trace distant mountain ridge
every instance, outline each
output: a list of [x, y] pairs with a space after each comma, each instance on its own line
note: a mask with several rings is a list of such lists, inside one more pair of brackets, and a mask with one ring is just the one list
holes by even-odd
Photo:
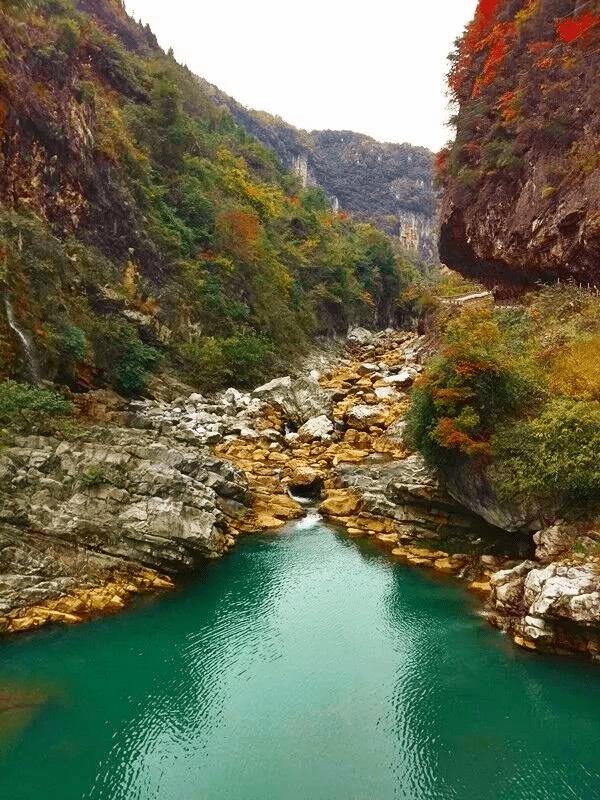
[[305, 186], [322, 187], [335, 208], [350, 213], [357, 218], [369, 220], [390, 235], [396, 237], [406, 249], [417, 252], [422, 260], [437, 260], [436, 225], [437, 199], [433, 183], [433, 153], [426, 148], [407, 144], [381, 143], [366, 135], [349, 131], [306, 131], [297, 129], [280, 118], [263, 111], [249, 110], [214, 86], [201, 79], [202, 87], [218, 106], [223, 106], [244, 130], [276, 153], [285, 169], [293, 171], [300, 176]]

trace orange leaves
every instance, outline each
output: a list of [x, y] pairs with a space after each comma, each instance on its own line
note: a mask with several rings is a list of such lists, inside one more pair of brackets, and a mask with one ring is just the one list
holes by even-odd
[[503, 123], [509, 123], [518, 117], [520, 107], [520, 102], [523, 91], [518, 89], [516, 90], [507, 92], [502, 95], [500, 99], [497, 107], [500, 113]]
[[448, 148], [444, 148], [435, 155], [435, 160], [434, 165], [436, 174], [441, 177], [446, 173], [448, 161], [449, 154], [450, 152]]
[[557, 23], [557, 33], [562, 42], [569, 44], [588, 33], [594, 27], [600, 23], [600, 17], [589, 10], [576, 18], [567, 18]]
[[454, 420], [448, 417], [442, 417], [438, 421], [435, 431], [435, 438], [442, 447], [449, 449], [458, 449], [459, 451], [472, 456], [491, 456], [491, 448], [488, 442], [477, 441], [456, 427]]
[[490, 85], [495, 77], [499, 67], [504, 60], [508, 49], [508, 46], [503, 34], [498, 31], [498, 37], [503, 36], [495, 41], [490, 50], [485, 62], [483, 72], [480, 78], [480, 87]]
[[459, 56], [449, 76], [449, 86], [456, 95], [460, 94], [467, 80], [474, 80], [471, 73], [474, 55], [487, 51], [483, 70], [474, 81], [471, 92], [471, 97], [478, 96], [482, 88], [490, 84], [496, 76], [498, 68], [505, 58], [508, 47], [509, 36], [514, 34], [515, 27], [513, 22], [496, 22], [496, 15], [505, 0], [480, 0], [474, 19], [468, 27], [461, 43], [459, 51]]
[[216, 225], [220, 243], [224, 250], [235, 258], [248, 261], [257, 258], [259, 249], [258, 244], [262, 229], [260, 222], [255, 215], [242, 209], [227, 209], [219, 215]]

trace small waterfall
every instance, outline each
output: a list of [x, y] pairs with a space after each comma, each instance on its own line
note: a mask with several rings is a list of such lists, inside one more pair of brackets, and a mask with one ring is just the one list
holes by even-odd
[[313, 509], [308, 512], [305, 516], [298, 520], [295, 524], [296, 529], [301, 530], [305, 530], [315, 528], [322, 522], [323, 518], [317, 511]]
[[4, 302], [8, 324], [19, 339], [21, 343], [32, 380], [36, 384], [40, 383], [40, 373], [34, 348], [30, 338], [19, 326], [16, 321], [14, 313], [8, 294], [4, 293]]

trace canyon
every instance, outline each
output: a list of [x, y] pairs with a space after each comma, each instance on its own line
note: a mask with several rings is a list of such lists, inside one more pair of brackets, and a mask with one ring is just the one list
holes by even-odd
[[[486, 620], [510, 634], [521, 647], [557, 652], [578, 651], [597, 658], [600, 580], [595, 567], [596, 531], [583, 532], [565, 524], [508, 531], [487, 522], [478, 514], [479, 495], [457, 492], [403, 444], [402, 434], [410, 387], [421, 371], [430, 346], [427, 338], [408, 332], [353, 329], [348, 338], [310, 355], [298, 375], [277, 378], [247, 394], [232, 388], [211, 400], [197, 393], [160, 401], [126, 401], [99, 393], [88, 413], [104, 415], [104, 425], [82, 428], [77, 437], [64, 441], [42, 436], [15, 436], [7, 441], [0, 458], [2, 473], [2, 578], [0, 627], [6, 632], [26, 631], [50, 623], [73, 623], [120, 610], [140, 592], [167, 591], [209, 559], [224, 556], [242, 535], [273, 531], [306, 514], [306, 502], [351, 537], [371, 537], [396, 560], [458, 578], [481, 599]], [[510, 513], [499, 505], [495, 517]]]

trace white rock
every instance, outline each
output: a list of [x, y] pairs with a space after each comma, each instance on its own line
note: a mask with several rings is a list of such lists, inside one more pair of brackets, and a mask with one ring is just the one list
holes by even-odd
[[267, 383], [256, 388], [252, 392], [252, 397], [261, 398], [278, 390], [286, 390], [291, 388], [291, 376], [285, 376], [285, 377], [277, 378]]
[[378, 400], [392, 399], [390, 398], [398, 397], [398, 393], [390, 385], [385, 387], [378, 387], [373, 390]]
[[376, 424], [380, 423], [385, 416], [386, 412], [385, 407], [380, 405], [356, 405], [348, 411], [347, 418], [348, 423], [364, 428]]
[[321, 415], [310, 419], [299, 428], [297, 434], [300, 441], [308, 442], [317, 439], [321, 440], [330, 438], [334, 428], [333, 422], [325, 415]]
[[372, 342], [374, 334], [367, 330], [359, 327], [354, 327], [356, 328], [352, 328], [348, 331], [347, 338], [349, 341], [357, 343], [361, 345], [366, 345]]
[[358, 370], [357, 370], [360, 375], [365, 375], [377, 372], [378, 370], [378, 365], [373, 363], [365, 362], [359, 364]]
[[410, 367], [402, 369], [399, 373], [384, 378], [384, 381], [388, 384], [404, 388], [409, 387], [413, 382], [417, 374], [416, 370]]

